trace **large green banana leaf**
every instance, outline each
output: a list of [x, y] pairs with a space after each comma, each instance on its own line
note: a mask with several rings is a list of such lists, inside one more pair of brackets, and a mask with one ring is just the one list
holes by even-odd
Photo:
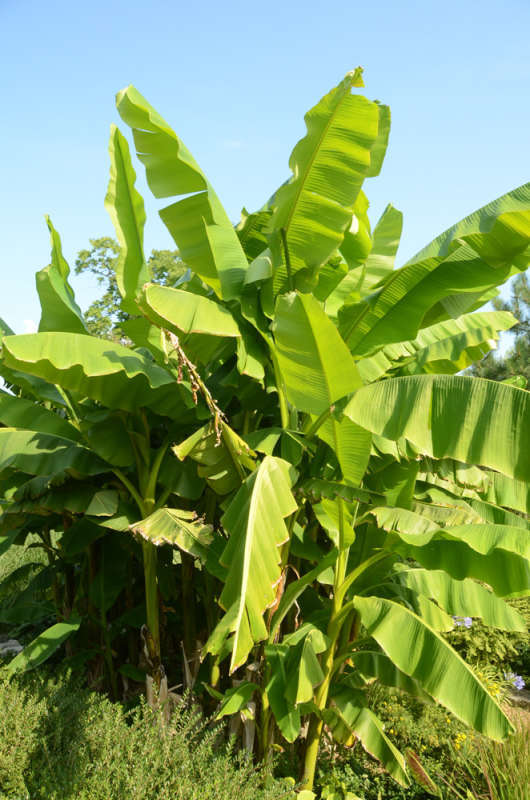
[[246, 708], [253, 695], [259, 688], [257, 684], [247, 681], [239, 682], [234, 686], [226, 691], [222, 697], [222, 701], [214, 719], [218, 720], [226, 716], [231, 716]]
[[485, 499], [490, 502], [500, 506], [504, 506], [530, 515], [530, 481], [527, 477], [523, 481], [511, 480], [504, 475], [492, 472], [488, 472], [488, 486], [485, 492]]
[[176, 134], [137, 90], [130, 86], [117, 94], [117, 109], [125, 123], [132, 128], [138, 157], [145, 166], [148, 184], [155, 197], [160, 198], [182, 195], [189, 196], [163, 209], [159, 213], [178, 246], [182, 260], [225, 300], [237, 297], [243, 284], [247, 267], [247, 259], [234, 229], [215, 192], [191, 154]]
[[276, 293], [295, 288], [289, 276], [294, 277], [301, 271], [305, 279], [314, 277], [318, 269], [340, 245], [351, 222], [354, 203], [366, 176], [378, 174], [386, 147], [389, 125], [388, 109], [350, 92], [352, 88], [362, 86], [362, 71], [358, 69], [347, 74], [343, 81], [306, 114], [307, 135], [294, 147], [289, 163], [294, 176], [280, 188], [274, 198], [275, 211], [271, 223], [270, 245], [274, 272], [274, 289]]
[[10, 663], [8, 667], [8, 674], [11, 675], [17, 672], [32, 669], [38, 666], [49, 658], [63, 643], [68, 638], [79, 629], [81, 622], [80, 618], [72, 617], [72, 618], [54, 625], [45, 630], [29, 643]]
[[8, 394], [0, 391], [0, 424], [8, 427], [17, 428], [56, 435], [74, 441], [80, 441], [81, 435], [79, 431], [65, 419], [52, 411], [31, 401]]
[[158, 366], [141, 354], [115, 343], [78, 334], [53, 332], [5, 337], [2, 342], [4, 360], [8, 367], [32, 374], [69, 391], [78, 398], [89, 397], [100, 402], [107, 407], [132, 411], [146, 407], [175, 419], [182, 415], [183, 408], [192, 405], [191, 394], [185, 386], [180, 384], [164, 369]]
[[108, 471], [108, 466], [89, 450], [70, 440], [54, 435], [5, 427], [0, 429], [0, 471], [9, 468], [19, 470], [30, 475], [55, 475], [64, 471], [86, 475], [94, 475]]
[[112, 490], [99, 490], [94, 484], [78, 481], [68, 481], [60, 486], [54, 486], [50, 476], [38, 476], [27, 481], [15, 492], [14, 499], [7, 507], [8, 513], [37, 513], [42, 514], [67, 511], [76, 514], [84, 514], [96, 516], [112, 516], [118, 510], [118, 493]]
[[349, 270], [347, 263], [338, 249], [319, 270], [317, 283], [312, 293], [315, 298], [324, 303], [329, 296], [335, 291], [337, 287], [348, 274]]
[[[21, 532], [21, 530], [16, 528], [10, 530], [6, 533], [2, 533], [0, 536], [0, 555], [2, 555], [9, 549]], [[0, 517], [1, 520], [1, 514]]]
[[377, 520], [378, 526], [384, 530], [391, 532], [398, 532], [403, 540], [416, 546], [421, 546], [439, 538], [462, 541], [477, 552], [486, 555], [497, 549], [507, 550], [530, 560], [530, 540], [526, 526], [514, 526], [498, 524], [467, 523], [460, 525], [447, 525], [440, 527], [431, 519], [403, 508], [378, 507], [369, 509]]
[[[443, 478], [436, 472], [424, 472], [420, 470], [418, 474], [416, 492], [416, 497], [424, 500], [428, 498], [434, 499], [433, 494], [437, 494], [440, 489], [446, 494], [450, 502], [451, 497], [455, 498], [455, 505], [460, 499], [464, 499], [467, 505], [470, 498], [479, 499], [478, 489], [473, 487], [467, 487], [463, 486], [458, 482], [452, 481], [448, 478]], [[450, 459], [442, 459], [440, 463], [444, 461], [450, 461]], [[481, 468], [476, 468], [479, 472]]]
[[337, 559], [339, 552], [335, 547], [319, 562], [317, 566], [298, 579], [289, 584], [283, 595], [277, 608], [271, 619], [271, 626], [270, 630], [269, 641], [274, 641], [277, 635], [283, 620], [298, 598], [322, 573], [333, 565]]
[[87, 516], [102, 517], [110, 517], [117, 513], [119, 506], [119, 495], [116, 491], [108, 489], [101, 489], [94, 493], [89, 503], [85, 505], [84, 512]]
[[431, 520], [440, 526], [447, 526], [471, 524], [482, 524], [484, 520], [480, 513], [474, 510], [467, 501], [460, 498], [452, 497], [446, 492], [443, 500], [438, 498], [431, 499], [431, 492], [429, 491], [422, 500], [415, 499], [411, 506], [412, 510]]
[[290, 648], [285, 645], [269, 645], [265, 646], [264, 650], [269, 670], [269, 677], [265, 689], [269, 704], [281, 734], [289, 742], [294, 742], [300, 733], [301, 723], [301, 710], [288, 701], [285, 696], [288, 682], [287, 669], [287, 664], [290, 654]]
[[400, 374], [415, 374], [421, 372], [454, 374], [480, 359], [495, 347], [501, 332], [508, 330], [518, 322], [510, 312], [495, 311], [469, 314], [431, 326], [420, 331], [417, 338], [411, 343], [416, 351], [410, 360], [406, 358]]
[[448, 632], [452, 630], [454, 626], [453, 619], [437, 604], [424, 595], [413, 591], [400, 585], [392, 588], [396, 596], [405, 605], [422, 619], [425, 624], [435, 631], [440, 632]]
[[421, 330], [415, 340], [387, 345], [373, 355], [359, 360], [358, 365], [359, 371], [365, 382], [371, 382], [392, 371], [394, 375], [402, 375], [422, 373], [453, 374], [465, 368], [475, 361], [479, 360], [488, 352], [495, 347], [501, 331], [507, 330], [518, 322], [510, 312], [494, 311], [466, 314], [456, 319], [446, 320]]
[[363, 294], [369, 294], [375, 285], [384, 278], [394, 269], [395, 258], [399, 246], [403, 223], [403, 213], [389, 204], [384, 211], [373, 231], [373, 244], [364, 266], [364, 275], [361, 289]]
[[[355, 536], [353, 525], [353, 517], [343, 500], [338, 499], [324, 499], [320, 503], [313, 505], [313, 512], [320, 525], [326, 532], [333, 543], [337, 548], [348, 547], [353, 543]], [[341, 542], [341, 533], [342, 535], [342, 545]]]
[[353, 215], [349, 230], [345, 232], [343, 241], [339, 249], [349, 268], [350, 273], [354, 272], [358, 278], [360, 284], [364, 275], [363, 267], [373, 247], [370, 219], [368, 215], [369, 201], [364, 192], [360, 190], [353, 206]]
[[530, 183], [526, 183], [489, 203], [466, 217], [441, 234], [410, 259], [406, 265], [427, 263], [433, 261], [440, 261], [464, 242], [469, 243], [485, 262], [495, 266], [509, 262], [515, 264], [520, 271], [526, 268], [529, 253], [530, 223]]
[[[278, 360], [288, 399], [297, 409], [317, 415], [329, 409], [335, 401], [357, 389], [361, 383], [355, 363], [335, 327], [314, 297], [306, 294], [291, 293], [278, 299], [273, 328], [275, 336]], [[368, 463], [371, 447], [371, 434], [345, 417], [339, 418], [333, 414], [319, 426], [318, 436], [334, 450], [340, 465], [345, 481], [356, 485], [360, 484]]]
[[63, 256], [60, 238], [50, 219], [47, 215], [46, 220], [50, 234], [52, 248], [51, 253], [51, 264], [43, 269], [36, 273], [36, 284], [41, 306], [41, 318], [38, 331], [68, 331], [74, 333], [87, 333], [80, 308], [76, 304], [73, 291], [68, 282], [69, 267]]
[[489, 302], [498, 297], [500, 293], [500, 289], [496, 287], [492, 287], [484, 292], [480, 288], [477, 292], [460, 293], [448, 296], [442, 301], [434, 306], [427, 314], [422, 324], [429, 326], [450, 318], [457, 318], [463, 314], [472, 313], [481, 309]]
[[438, 538], [420, 546], [415, 546], [407, 534], [398, 534], [401, 541], [390, 537], [385, 544], [391, 552], [401, 554], [404, 558], [413, 559], [426, 569], [431, 570], [441, 569], [457, 580], [473, 578], [489, 585], [497, 596], [505, 598], [527, 596], [530, 592], [530, 566], [528, 559], [510, 551], [502, 549], [495, 549], [484, 555], [461, 540]]
[[[482, 522], [480, 515], [474, 512], [468, 502], [470, 499], [480, 497], [477, 489], [471, 488], [466, 488], [456, 483], [452, 483], [447, 479], [442, 479], [437, 473], [426, 473], [419, 470], [415, 496], [415, 501], [426, 506], [430, 503], [437, 506], [451, 506], [454, 508], [459, 507], [466, 510], [470, 515], [474, 517], [476, 522]], [[416, 509], [421, 513], [423, 511]]]
[[[23, 372], [16, 370], [9, 369], [0, 357], [0, 374], [10, 387], [15, 387], [14, 390], [20, 389], [24, 394], [32, 397], [39, 401], [50, 402], [55, 406], [59, 408], [67, 406], [63, 395], [58, 391], [57, 387], [41, 379]], [[6, 333], [5, 335], [15, 335]]]
[[177, 547], [195, 557], [199, 558], [202, 563], [206, 563], [208, 555], [208, 549], [212, 540], [212, 527], [199, 520], [195, 512], [169, 508], [161, 508], [145, 519], [138, 522], [131, 526], [132, 531], [139, 534], [148, 541], [158, 546], [168, 544]]
[[439, 237], [438, 243], [419, 254], [404, 267], [390, 275], [378, 292], [355, 305], [345, 306], [339, 318], [341, 332], [355, 355], [368, 355], [376, 348], [386, 344], [414, 338], [421, 327], [451, 316], [457, 316], [469, 310], [469, 306], [458, 309], [451, 304], [447, 313], [442, 313], [448, 296], [464, 293], [472, 304], [491, 289], [502, 284], [515, 272], [524, 270], [530, 262], [530, 184], [526, 184], [480, 210], [457, 226]]
[[364, 503], [384, 502], [382, 495], [362, 488], [353, 487], [350, 485], [336, 481], [325, 480], [316, 478], [310, 478], [302, 483], [298, 490], [313, 502], [318, 501], [323, 497], [330, 499], [334, 499], [340, 497], [350, 503], [358, 501]]
[[397, 506], [404, 509], [410, 509], [412, 505], [414, 496], [419, 464], [417, 460], [392, 461], [382, 468], [376, 469], [367, 478], [367, 487], [378, 492], [386, 498], [386, 503], [391, 506]]
[[134, 448], [130, 437], [126, 419], [120, 411], [109, 412], [105, 410], [99, 410], [91, 415], [87, 412], [79, 424], [88, 447], [112, 466], [121, 467], [131, 467], [136, 461]]
[[136, 295], [144, 283], [149, 280], [149, 271], [145, 261], [143, 249], [143, 239], [146, 216], [142, 197], [135, 188], [136, 175], [132, 165], [127, 141], [116, 126], [112, 124], [109, 146], [111, 164], [109, 185], [105, 199], [105, 206], [113, 222], [121, 249], [115, 269], [117, 286], [121, 296], [123, 310], [132, 314], [138, 313], [135, 301]]
[[[466, 464], [450, 459], [437, 459], [424, 458], [421, 463], [418, 479], [424, 482], [442, 486], [452, 493], [461, 495], [468, 490], [473, 490], [483, 493], [489, 484], [489, 472], [473, 465]], [[469, 491], [466, 496], [470, 495]]]
[[267, 234], [267, 230], [272, 214], [272, 209], [263, 209], [254, 213], [250, 213], [243, 207], [241, 214], [241, 219], [239, 223], [236, 227], [236, 232], [249, 262], [251, 262], [266, 250], [268, 245]]
[[483, 522], [520, 527], [530, 530], [530, 520], [518, 514], [509, 511], [494, 504], [468, 497], [466, 500], [467, 504], [479, 515]]
[[[518, 593], [527, 586], [530, 574], [530, 541], [527, 528], [505, 525], [468, 523], [461, 525], [449, 525], [440, 529], [431, 519], [402, 508], [377, 508], [372, 511], [381, 529], [397, 533], [402, 541], [416, 549], [427, 547], [425, 558], [432, 564], [430, 553], [440, 552], [445, 560], [438, 565], [444, 569], [444, 563], [448, 565], [447, 571], [454, 575], [455, 566], [450, 566], [460, 552], [465, 558], [460, 567], [470, 569], [469, 575], [484, 580], [493, 587], [502, 586], [498, 593], [507, 595], [507, 575], [497, 575], [495, 569], [495, 560], [503, 560], [508, 564], [512, 564], [518, 576], [514, 581], [514, 592]], [[483, 576], [477, 571], [482, 563], [486, 572]], [[514, 554], [516, 558], [509, 557], [507, 553]], [[478, 558], [470, 550], [484, 558]]]
[[[393, 531], [398, 532], [410, 537], [410, 542], [420, 545], [429, 542], [435, 533], [439, 533], [445, 524], [459, 524], [462, 517], [457, 515], [458, 522], [453, 522], [453, 517], [443, 513], [438, 517], [437, 513], [428, 515], [425, 510], [434, 506], [428, 503], [421, 504], [413, 503], [413, 510], [388, 506], [382, 507], [372, 507], [369, 512], [376, 517], [378, 527], [388, 532]], [[477, 515], [473, 515], [472, 519], [474, 523], [479, 523], [481, 518]], [[451, 522], [447, 522], [448, 516]], [[463, 524], [468, 524], [466, 520]]]
[[[35, 592], [31, 595], [24, 592], [19, 594], [14, 602], [12, 606], [4, 607], [0, 612], [0, 622], [11, 627], [29, 623], [32, 627], [39, 626], [53, 618], [54, 612], [53, 604], [50, 602], [43, 602], [42, 597], [38, 597]], [[44, 570], [39, 574], [39, 578], [42, 574]], [[12, 665], [10, 664], [7, 669]]]
[[[377, 348], [392, 343], [414, 338], [422, 326], [427, 326], [448, 317], [434, 313], [430, 319], [428, 313], [449, 291], [468, 294], [472, 305], [474, 296], [473, 291], [478, 289], [481, 295], [493, 287], [503, 284], [513, 274], [510, 265], [494, 267], [484, 263], [469, 245], [462, 245], [438, 265], [429, 267], [415, 265], [407, 266], [393, 272], [378, 291], [361, 302], [351, 306], [345, 305], [339, 313], [339, 330], [355, 356], [371, 355]], [[455, 316], [471, 310], [464, 304]]]
[[197, 468], [195, 464], [192, 460], [182, 462], [178, 459], [175, 459], [173, 452], [168, 451], [162, 462], [158, 476], [158, 481], [163, 488], [171, 494], [187, 500], [197, 500], [203, 492], [205, 487], [205, 481], [197, 475]]
[[448, 527], [443, 530], [444, 536], [449, 537], [463, 541], [475, 550], [483, 554], [487, 554], [499, 548], [518, 554], [530, 560], [530, 537], [524, 528], [518, 527], [513, 527], [505, 525], [488, 524], [478, 525], [468, 525]]
[[359, 486], [362, 480], [369, 462], [372, 440], [370, 432], [352, 422], [349, 418], [342, 416], [339, 420], [332, 416], [319, 427], [318, 436], [330, 446], [337, 457], [342, 473], [343, 480], [347, 483]]
[[278, 298], [273, 326], [280, 371], [284, 381], [288, 399], [298, 410], [317, 415], [322, 414], [336, 401], [358, 389], [362, 384], [354, 361], [331, 320], [327, 317], [320, 304], [311, 295], [293, 292]]
[[225, 495], [238, 488], [249, 470], [255, 470], [255, 454], [244, 441], [225, 423], [220, 420], [217, 432], [213, 423], [209, 423], [198, 430], [184, 441], [172, 448], [175, 455], [182, 461], [188, 457], [199, 465], [197, 469], [199, 477], [204, 478], [215, 492], [220, 495]]
[[347, 686], [338, 685], [333, 692], [332, 697], [333, 704], [322, 712], [322, 716], [337, 741], [344, 743], [351, 742], [354, 737], [359, 738], [364, 749], [381, 762], [392, 777], [403, 786], [409, 785], [404, 758], [384, 732], [383, 725], [374, 713], [366, 707], [363, 693], [353, 691]]
[[530, 481], [530, 451], [527, 444], [530, 440], [530, 392], [504, 384], [476, 378], [443, 375], [439, 376], [415, 376], [390, 379], [358, 389], [343, 412], [359, 425], [381, 436], [394, 440], [404, 437], [423, 453], [438, 458], [450, 457], [463, 462], [489, 467], [517, 480]]
[[308, 625], [308, 632], [303, 634], [301, 640], [297, 641], [298, 630], [292, 635], [284, 638], [283, 643], [288, 645], [291, 649], [287, 670], [287, 681], [285, 691], [285, 696], [289, 704], [293, 706], [313, 701], [314, 690], [325, 678], [317, 655], [325, 651], [329, 643], [323, 635], [320, 630]]
[[348, 676], [348, 683], [357, 684], [359, 679], [360, 684], [373, 682], [375, 680], [382, 684], [402, 691], [425, 700], [429, 698], [419, 685], [417, 681], [397, 668], [390, 658], [383, 653], [377, 651], [357, 650], [343, 655], [354, 666], [355, 671]]
[[250, 262], [245, 278], [245, 288], [252, 284], [259, 283], [263, 283], [267, 286], [269, 291], [273, 272], [272, 259], [270, 248], [267, 247]]
[[228, 612], [235, 608], [235, 616], [230, 627], [234, 634], [231, 643], [232, 655], [230, 667], [231, 673], [244, 663], [253, 645], [267, 637], [267, 628], [263, 619], [264, 612], [275, 600], [275, 587], [280, 578], [280, 546], [288, 540], [288, 532], [284, 519], [298, 509], [290, 490], [291, 481], [288, 463], [271, 456], [267, 456], [241, 487], [222, 518], [223, 527], [228, 531], [230, 538], [221, 558], [221, 563], [229, 569], [219, 603]]
[[[308, 533], [307, 529], [295, 523], [293, 529], [289, 551], [293, 557], [303, 559], [309, 563], [308, 566], [320, 562], [323, 558], [326, 552], [323, 546], [312, 539]], [[327, 569], [319, 582], [329, 585], [333, 585], [333, 570]]]
[[[120, 323], [120, 329], [125, 336], [129, 338], [136, 348], [142, 348], [150, 352], [157, 363], [164, 366], [168, 363], [167, 349], [165, 345], [164, 336], [160, 328], [153, 325], [144, 316], [132, 316]], [[139, 308], [137, 308], [137, 313], [139, 312]]]
[[265, 366], [269, 361], [269, 352], [262, 339], [247, 321], [243, 318], [238, 320], [238, 324], [241, 336], [237, 340], [237, 368], [240, 373], [255, 379], [261, 382], [265, 374]]
[[518, 612], [479, 583], [469, 579], [459, 581], [452, 578], [446, 573], [440, 570], [404, 569], [397, 573], [398, 580], [403, 585], [425, 596], [433, 599], [451, 615], [479, 617], [488, 625], [506, 630], [524, 632], [526, 628], [524, 619]]
[[324, 303], [326, 314], [335, 320], [340, 309], [346, 301], [352, 302], [360, 300], [360, 290], [365, 272], [365, 262], [373, 246], [370, 224], [367, 213], [369, 202], [361, 190], [353, 207], [352, 221], [349, 229], [345, 233], [341, 246], [318, 271], [318, 281], [312, 292], [315, 297]]
[[401, 671], [417, 680], [424, 690], [463, 721], [493, 739], [502, 740], [511, 732], [512, 726], [499, 706], [482, 685], [468, 666], [438, 634], [425, 625], [421, 619], [403, 606], [382, 598], [357, 596], [353, 602], [369, 635], [375, 639], [383, 650]]
[[273, 455], [278, 444], [277, 454], [289, 461], [295, 466], [299, 464], [304, 452], [311, 452], [311, 447], [301, 434], [291, 430], [278, 427], [273, 427], [255, 430], [245, 436], [245, 440], [253, 449], [258, 451], [267, 455]]
[[187, 334], [206, 334], [212, 336], [234, 337], [238, 338], [242, 335], [235, 320], [227, 309], [209, 298], [193, 293], [155, 284], [148, 284], [143, 290], [139, 299], [139, 304], [143, 314], [153, 323], [178, 335]]

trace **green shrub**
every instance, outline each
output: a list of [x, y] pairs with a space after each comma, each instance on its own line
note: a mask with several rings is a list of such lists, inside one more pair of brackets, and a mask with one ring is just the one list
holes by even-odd
[[530, 627], [530, 598], [519, 598], [508, 602], [524, 617], [527, 627], [527, 632], [523, 633], [505, 631], [484, 625], [479, 619], [474, 619], [471, 627], [458, 626], [446, 636], [450, 643], [462, 656], [469, 663], [488, 665], [494, 667], [501, 676], [504, 671], [513, 670], [522, 676], [528, 684], [530, 677], [530, 635], [528, 631]]
[[46, 704], [42, 696], [21, 690], [14, 684], [3, 682], [0, 686], [0, 798], [27, 798], [25, 775], [30, 771], [32, 754], [39, 746], [39, 726], [46, 713]]
[[[374, 685], [370, 693], [371, 706], [377, 714], [384, 726], [385, 732], [402, 753], [411, 750], [417, 755], [425, 770], [439, 788], [443, 798], [450, 797], [442, 779], [453, 775], [461, 739], [468, 729], [438, 704], [425, 704], [401, 692]], [[403, 788], [388, 775], [382, 771], [379, 763], [366, 754], [358, 741], [353, 748], [330, 748], [319, 764], [318, 783], [320, 787], [333, 789], [341, 800], [350, 792], [363, 800], [425, 800], [433, 797], [421, 785], [413, 780], [408, 788]]]
[[219, 726], [213, 727], [196, 712], [181, 705], [172, 714], [168, 725], [162, 725], [160, 717], [143, 703], [130, 713], [103, 697], [81, 689], [69, 679], [43, 681], [34, 677], [4, 683], [0, 688], [0, 798], [14, 800], [128, 800], [239, 800], [274, 800], [288, 795], [286, 785], [270, 779], [268, 788], [264, 788], [266, 776], [262, 769], [256, 769], [244, 754], [235, 752]]
[[[439, 790], [439, 796], [445, 800], [469, 800], [466, 794], [468, 788], [478, 800], [529, 800], [526, 794], [487, 794], [488, 788], [484, 775], [491, 774], [491, 782], [508, 783], [510, 777], [515, 786], [530, 785], [528, 751], [530, 744], [520, 731], [501, 745], [476, 734], [438, 704], [422, 702], [396, 690], [374, 685], [369, 693], [372, 706], [384, 725], [385, 731], [401, 752], [414, 752], [425, 770]], [[352, 748], [336, 747], [329, 741], [319, 760], [317, 782], [320, 791], [333, 791], [337, 800], [349, 800], [348, 792], [362, 800], [425, 800], [434, 796], [414, 780], [408, 788], [403, 788], [382, 771], [380, 764], [365, 753], [358, 741]], [[493, 668], [484, 667], [479, 676], [491, 693], [502, 703], [506, 695], [507, 684], [499, 680]], [[519, 767], [518, 762], [525, 758], [527, 762]]]

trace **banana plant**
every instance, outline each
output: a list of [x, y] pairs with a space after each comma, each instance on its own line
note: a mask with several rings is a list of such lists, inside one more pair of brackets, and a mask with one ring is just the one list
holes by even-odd
[[[252, 335], [261, 366], [254, 376], [275, 389], [279, 406], [263, 427], [263, 413], [245, 412], [242, 432], [248, 444], [263, 457], [253, 467], [243, 446], [230, 471], [232, 495], [220, 521], [228, 540], [218, 560], [226, 572], [218, 601], [224, 614], [204, 649], [218, 659], [229, 658], [229, 673], [257, 658], [261, 668], [262, 750], [270, 746], [271, 717], [288, 741], [298, 738], [304, 713], [311, 716], [303, 774], [306, 788], [311, 790], [322, 727], [326, 725], [341, 742], [357, 737], [402, 782], [407, 781], [404, 761], [366, 705], [362, 687], [375, 678], [428, 694], [484, 733], [502, 739], [511, 727], [494, 700], [439, 634], [464, 607], [494, 624], [520, 631], [523, 620], [501, 599], [527, 592], [529, 574], [522, 527], [508, 526], [497, 535], [481, 507], [470, 509], [476, 528], [454, 525], [464, 511], [453, 493], [436, 522], [437, 504], [427, 497], [418, 479], [420, 457], [479, 465], [485, 473], [528, 482], [530, 469], [526, 448], [530, 415], [527, 391], [455, 375], [492, 346], [501, 332], [516, 323], [511, 315], [473, 314], [510, 275], [527, 268], [530, 258], [530, 186], [523, 186], [459, 222], [399, 270], [393, 269], [402, 216], [390, 205], [371, 237], [361, 184], [380, 170], [388, 137], [389, 109], [351, 93], [362, 79], [356, 70], [306, 115], [307, 134], [296, 146], [289, 161], [293, 174], [260, 212], [244, 216], [235, 233], [219, 215], [191, 223], [186, 212], [193, 204], [218, 202], [205, 178], [194, 189], [200, 193], [160, 211], [183, 256], [241, 326], [242, 344], [248, 352]], [[180, 140], [135, 89], [118, 94], [118, 111], [131, 129], [154, 196], [167, 197], [190, 191], [189, 170], [201, 172]], [[148, 287], [142, 292], [141, 310], [151, 323], [177, 332], [186, 300], [166, 289], [150, 295]], [[220, 466], [210, 432], [199, 451], [180, 446], [175, 450], [206, 468]], [[222, 289], [225, 263], [214, 247], [223, 235], [231, 252], [238, 291]], [[314, 611], [298, 628], [292, 617], [293, 605], [310, 592]], [[222, 714], [249, 699], [248, 683], [230, 692]], [[405, 530], [388, 524], [392, 512], [406, 514]], [[289, 566], [306, 572], [289, 584]], [[431, 517], [419, 512], [428, 505]], [[210, 225], [220, 226], [214, 238]]]
[[[186, 420], [186, 411], [194, 407], [191, 387], [185, 382], [178, 382], [170, 366], [158, 366], [148, 354], [88, 336], [68, 282], [68, 267], [62, 254], [60, 239], [48, 218], [52, 241], [52, 264], [36, 275], [43, 312], [38, 334], [25, 336], [7, 335], [2, 342], [2, 372], [20, 396], [3, 393], [1, 403], [2, 470], [14, 470], [18, 479], [10, 484], [11, 500], [2, 519], [9, 535], [13, 524], [20, 524], [17, 541], [33, 530], [39, 516], [44, 518], [45, 531], [62, 532], [58, 546], [52, 547], [47, 532], [44, 544], [51, 559], [67, 563], [72, 553], [72, 542], [86, 542], [91, 582], [89, 603], [99, 608], [105, 638], [107, 634], [106, 612], [125, 587], [127, 554], [111, 546], [107, 540], [112, 530], [123, 531], [132, 522], [153, 512], [171, 493], [178, 480], [178, 468], [169, 480], [159, 479], [171, 440], [171, 428]], [[119, 279], [126, 306], [132, 271], [138, 282], [147, 276], [140, 245], [135, 252], [132, 245], [141, 241], [143, 202], [134, 189], [134, 174], [125, 154], [127, 145], [116, 130], [111, 135], [111, 177], [107, 199], [112, 198], [117, 228], [121, 233], [122, 207], [128, 198], [135, 213], [136, 229], [125, 216], [121, 265], [125, 263], [125, 282]], [[144, 645], [151, 678], [159, 691], [164, 674], [160, 656], [159, 609], [156, 547], [142, 539], [146, 609]], [[50, 486], [62, 477], [82, 481], [79, 487], [68, 482], [60, 498], [54, 497], [55, 506], [50, 505]], [[109, 642], [105, 646], [113, 692], [117, 692]], [[94, 542], [106, 534], [100, 553], [99, 572], [93, 558]], [[118, 560], [125, 569], [103, 569], [104, 555], [108, 561]], [[46, 630], [34, 647], [40, 646], [47, 639], [55, 645], [56, 639]], [[101, 499], [114, 499], [109, 512], [97, 507]], [[75, 611], [74, 597], [68, 598], [68, 617]], [[14, 662], [12, 669], [28, 662], [26, 656]], [[99, 482], [99, 487], [86, 485], [93, 475]], [[32, 490], [31, 502], [18, 502]], [[39, 489], [28, 486], [39, 479]], [[76, 505], [73, 499], [80, 494], [83, 499]], [[21, 396], [22, 392], [33, 396], [33, 401]]]
[[[160, 214], [190, 271], [185, 284], [171, 288], [150, 284], [142, 248], [145, 215], [126, 139], [115, 126], [111, 131], [111, 178], [106, 200], [121, 246], [117, 282], [129, 319], [124, 345], [112, 345], [87, 335], [67, 280], [68, 272], [57, 244], [51, 267], [39, 283], [44, 315], [38, 335], [14, 336], [6, 329], [2, 344], [2, 375], [21, 392], [16, 402], [51, 406], [38, 422], [39, 452], [35, 453], [31, 429], [13, 422], [0, 461], [7, 480], [13, 473], [50, 474], [49, 437], [64, 437], [67, 424], [77, 435], [60, 453], [75, 480], [96, 459], [109, 484], [137, 504], [128, 528], [143, 551], [148, 646], [153, 681], [162, 682], [159, 618], [160, 553], [182, 560], [182, 637], [187, 658], [201, 653], [200, 677], [209, 694], [220, 701], [218, 716], [254, 716], [259, 754], [268, 758], [276, 738], [300, 743], [304, 797], [311, 797], [323, 729], [344, 745], [358, 741], [404, 786], [409, 780], [408, 765], [369, 706], [367, 688], [376, 681], [442, 705], [478, 731], [499, 740], [510, 734], [511, 724], [481, 681], [444, 639], [454, 616], [478, 616], [488, 625], [519, 631], [525, 623], [507, 601], [530, 591], [528, 550], [530, 393], [520, 388], [456, 374], [490, 349], [517, 320], [506, 312], [477, 312], [508, 278], [530, 264], [530, 183], [503, 196], [453, 226], [400, 268], [395, 267], [403, 215], [390, 204], [371, 233], [363, 182], [381, 171], [389, 135], [390, 109], [361, 95], [362, 69], [351, 72], [305, 116], [307, 132], [290, 155], [291, 176], [261, 208], [232, 225], [214, 189], [178, 135], [133, 86], [118, 92], [117, 104], [155, 197], [171, 199]], [[197, 630], [192, 609], [200, 599], [206, 613]]]

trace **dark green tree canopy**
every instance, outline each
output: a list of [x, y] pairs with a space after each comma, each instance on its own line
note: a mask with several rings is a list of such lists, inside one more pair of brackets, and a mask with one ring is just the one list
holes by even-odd
[[[120, 339], [120, 325], [131, 316], [121, 309], [121, 299], [116, 278], [116, 265], [120, 256], [121, 249], [117, 241], [109, 236], [90, 239], [90, 248], [79, 251], [75, 263], [75, 274], [93, 273], [103, 290], [103, 294], [90, 305], [85, 314], [86, 327], [92, 335], [113, 339]], [[152, 282], [174, 287], [185, 275], [187, 268], [179, 256], [178, 250], [159, 250], [153, 249], [147, 261], [147, 265], [151, 275]]]
[[470, 371], [472, 375], [495, 380], [505, 380], [517, 376], [525, 377], [528, 385], [530, 385], [530, 290], [529, 275], [528, 271], [517, 275], [511, 285], [511, 294], [507, 302], [497, 298], [492, 302], [496, 310], [508, 311], [512, 312], [519, 322], [511, 331], [514, 336], [513, 344], [503, 356], [497, 356], [494, 351], [489, 352], [479, 363], [473, 365]]

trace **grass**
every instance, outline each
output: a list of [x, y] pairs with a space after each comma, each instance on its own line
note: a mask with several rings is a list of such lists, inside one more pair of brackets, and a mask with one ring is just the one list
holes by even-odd
[[465, 800], [529, 800], [530, 794], [530, 714], [524, 712], [512, 711], [511, 715], [517, 731], [502, 744], [479, 737], [472, 739], [461, 758], [462, 780], [457, 796]]

